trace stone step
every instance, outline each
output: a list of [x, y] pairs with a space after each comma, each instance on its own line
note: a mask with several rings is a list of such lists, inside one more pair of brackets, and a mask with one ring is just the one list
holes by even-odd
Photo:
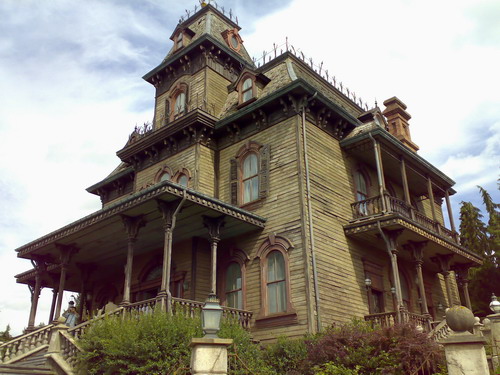
[[38, 367], [36, 366], [28, 367], [16, 365], [0, 365], [0, 375], [24, 375], [28, 374], [35, 375], [56, 375], [56, 373], [50, 369], [45, 367]]

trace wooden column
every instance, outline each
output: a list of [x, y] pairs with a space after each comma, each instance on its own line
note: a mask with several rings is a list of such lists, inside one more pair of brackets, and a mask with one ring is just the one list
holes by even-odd
[[450, 275], [450, 265], [453, 254], [448, 254], [444, 255], [438, 255], [431, 259], [438, 264], [440, 271], [444, 276], [447, 295], [449, 306], [447, 307], [452, 307], [454, 304], [453, 297], [451, 289], [451, 284], [449, 279]]
[[469, 292], [468, 289], [469, 278], [468, 277], [468, 273], [470, 266], [469, 264], [463, 264], [459, 265], [455, 265], [453, 268], [454, 270], [457, 274], [459, 283], [461, 284], [463, 288], [463, 292], [465, 301], [461, 301], [461, 303], [465, 302], [465, 306], [471, 310], [473, 310], [472, 309]]
[[217, 293], [216, 277], [217, 271], [217, 246], [220, 239], [220, 231], [224, 225], [224, 216], [213, 218], [207, 216], [203, 216], [203, 220], [204, 226], [208, 229], [209, 237], [211, 245], [211, 295], [216, 295]]
[[432, 186], [432, 182], [430, 178], [430, 176], [427, 177], [428, 187], [428, 192], [430, 203], [433, 220], [435, 222], [437, 222], [437, 219], [435, 209], [434, 196]]
[[453, 232], [456, 232], [456, 229], [453, 216], [452, 211], [451, 203], [450, 202], [448, 189], [446, 190], [445, 191], [445, 198], [448, 214], [451, 228]]
[[52, 297], [51, 308], [50, 310], [48, 322], [50, 323], [51, 322], [54, 320], [54, 313], [56, 304], [57, 296], [57, 289], [52, 289], [53, 296]]
[[86, 310], [87, 294], [88, 290], [89, 290], [88, 285], [91, 273], [96, 269], [95, 264], [79, 264], [77, 265], [80, 271], [81, 282], [80, 303], [79, 309], [78, 313], [81, 321], [82, 321]]
[[378, 181], [379, 193], [382, 204], [382, 209], [385, 213], [387, 211], [387, 207], [384, 194], [385, 190], [385, 184], [383, 168], [381, 156], [380, 147], [377, 141], [369, 134], [373, 142], [374, 148], [374, 152], [376, 164], [377, 176]]
[[55, 309], [54, 320], [58, 319], [61, 314], [62, 301], [66, 278], [67, 269], [71, 258], [73, 254], [77, 252], [77, 248], [72, 245], [68, 245], [56, 244], [60, 254], [60, 272], [61, 270], [60, 276], [56, 307]]
[[397, 307], [397, 319], [401, 324], [402, 320], [401, 311], [405, 309], [402, 298], [402, 292], [399, 274], [399, 271], [397, 257], [398, 253], [397, 244], [397, 239], [404, 230], [383, 230], [386, 240], [387, 249], [390, 255], [392, 273], [394, 282], [396, 303]]
[[407, 245], [405, 245], [405, 249], [409, 250], [412, 254], [412, 258], [414, 262], [417, 275], [417, 282], [419, 290], [420, 297], [422, 301], [422, 315], [429, 315], [428, 306], [427, 304], [425, 288], [422, 271], [423, 259], [423, 249], [426, 245], [428, 241], [422, 241], [418, 242], [414, 241], [409, 241]]
[[35, 321], [37, 309], [41, 288], [42, 278], [46, 270], [46, 262], [42, 259], [33, 259], [31, 261], [33, 266], [35, 270], [35, 284], [32, 293], [31, 307], [30, 312], [28, 324], [27, 331], [31, 331], [35, 329]]
[[159, 294], [158, 292], [157, 300], [160, 306], [163, 311], [171, 311], [171, 300], [172, 298], [170, 288], [172, 253], [172, 245], [173, 231], [175, 227], [176, 217], [182, 206], [185, 199], [170, 202], [166, 202], [161, 200], [157, 200], [159, 210], [162, 214], [164, 225], [164, 245], [163, 260], [162, 279]]
[[130, 294], [133, 265], [134, 243], [136, 242], [139, 230], [141, 227], [145, 226], [145, 222], [144, 215], [133, 217], [122, 215], [122, 219], [127, 235], [128, 240], [127, 245], [127, 259], [125, 267], [125, 273], [124, 284], [123, 297], [122, 301], [120, 305], [122, 306], [130, 304]]
[[402, 181], [404, 196], [405, 201], [407, 205], [411, 206], [411, 201], [408, 184], [406, 170], [406, 165], [405, 160], [401, 155], [400, 159], [401, 163], [401, 173]]

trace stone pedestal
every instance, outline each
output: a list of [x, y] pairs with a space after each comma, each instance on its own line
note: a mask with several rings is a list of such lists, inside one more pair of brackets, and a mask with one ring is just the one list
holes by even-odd
[[485, 338], [481, 336], [472, 334], [468, 331], [472, 331], [476, 321], [471, 311], [467, 308], [463, 306], [455, 306], [447, 310], [446, 315], [446, 320], [452, 332], [449, 337], [439, 342], [444, 346], [447, 365], [449, 375], [489, 375], [489, 369], [484, 346], [486, 342]]
[[492, 348], [492, 364], [494, 369], [500, 367], [500, 313], [496, 314], [488, 315], [487, 317], [489, 320], [490, 336]]
[[482, 337], [470, 334], [469, 332], [454, 334], [439, 342], [444, 346], [449, 375], [490, 375], [484, 347], [486, 340]]
[[227, 347], [233, 343], [233, 339], [207, 338], [193, 338], [191, 342], [192, 351], [191, 358], [191, 370], [193, 375], [226, 375], [228, 370], [228, 362]]

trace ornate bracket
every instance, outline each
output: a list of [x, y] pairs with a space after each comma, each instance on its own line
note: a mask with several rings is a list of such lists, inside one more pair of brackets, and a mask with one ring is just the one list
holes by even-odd
[[202, 217], [204, 226], [208, 229], [209, 235], [211, 242], [219, 242], [220, 240], [220, 232], [222, 228], [225, 224], [224, 220], [225, 216], [224, 215], [214, 218], [203, 215]]
[[128, 240], [132, 242], [135, 242], [137, 238], [139, 230], [146, 225], [146, 221], [143, 214], [135, 217], [133, 217], [125, 215], [121, 215], [122, 221], [123, 223], [128, 236]]

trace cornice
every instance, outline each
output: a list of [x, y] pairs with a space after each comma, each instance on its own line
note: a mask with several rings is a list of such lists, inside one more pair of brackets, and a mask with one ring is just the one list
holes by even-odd
[[188, 189], [169, 181], [163, 181], [134, 194], [128, 198], [93, 213], [25, 245], [16, 249], [19, 257], [25, 257], [31, 252], [39, 248], [55, 242], [77, 232], [92, 226], [114, 216], [122, 213], [145, 202], [156, 198], [165, 193], [168, 193], [179, 198], [184, 198], [188, 201], [216, 211], [220, 213], [248, 223], [259, 228], [264, 228], [266, 219], [237, 207], [208, 196], [199, 192]]

